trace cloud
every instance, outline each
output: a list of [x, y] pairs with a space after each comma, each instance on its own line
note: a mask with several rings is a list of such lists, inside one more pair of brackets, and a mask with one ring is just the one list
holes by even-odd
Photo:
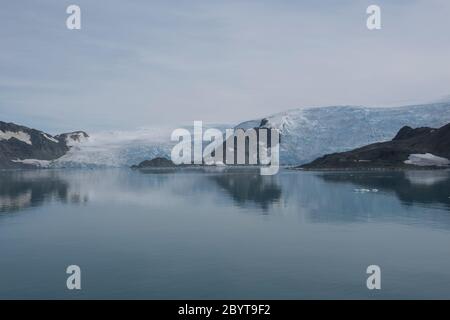
[[44, 125], [51, 131], [82, 129], [128, 128], [164, 123], [177, 123], [198, 120], [217, 122], [237, 122], [305, 105], [363, 104], [383, 106], [435, 99], [448, 93], [450, 80], [450, 42], [446, 38], [450, 29], [450, 3], [446, 1], [381, 1], [383, 30], [369, 32], [365, 26], [367, 1], [269, 1], [133, 1], [75, 1], [82, 8], [82, 31], [70, 31], [65, 28], [67, 2], [44, 0], [39, 2], [29, 1], [3, 3], [0, 15], [0, 36], [3, 40], [0, 55], [0, 116], [10, 118], [5, 120], [24, 120], [37, 127]]

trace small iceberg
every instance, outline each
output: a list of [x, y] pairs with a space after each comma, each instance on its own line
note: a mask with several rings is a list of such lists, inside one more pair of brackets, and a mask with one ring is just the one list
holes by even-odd
[[380, 190], [376, 189], [368, 189], [363, 188], [359, 189], [354, 189], [354, 192], [359, 193], [367, 193], [371, 192], [376, 193]]

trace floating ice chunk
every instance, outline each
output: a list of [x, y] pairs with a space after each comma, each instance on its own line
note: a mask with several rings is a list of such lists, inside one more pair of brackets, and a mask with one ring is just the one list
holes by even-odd
[[378, 189], [368, 189], [363, 188], [359, 189], [354, 189], [354, 192], [359, 193], [366, 193], [371, 192], [375, 193], [379, 191]]
[[30, 135], [22, 131], [15, 132], [9, 131], [4, 131], [0, 130], [0, 140], [8, 140], [12, 138], [14, 138], [21, 141], [26, 143], [30, 145], [32, 145]]

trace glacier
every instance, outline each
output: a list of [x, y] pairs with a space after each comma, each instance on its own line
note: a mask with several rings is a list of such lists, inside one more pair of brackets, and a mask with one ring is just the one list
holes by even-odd
[[[135, 130], [97, 132], [89, 133], [89, 137], [81, 139], [74, 140], [69, 144], [71, 148], [65, 155], [49, 163], [48, 167], [53, 168], [97, 168], [120, 167], [128, 167], [156, 157], [163, 157], [170, 158], [171, 150], [178, 142], [176, 141], [171, 141], [171, 135], [174, 129], [183, 128], [191, 132], [193, 139], [202, 139], [194, 137], [192, 126], [182, 125], [180, 126], [160, 126], [139, 128]], [[223, 131], [231, 125], [217, 124], [204, 125], [204, 130], [213, 127]]]
[[[290, 110], [272, 115], [265, 118], [249, 120], [233, 126], [222, 124], [208, 125], [223, 131], [227, 128], [241, 128], [245, 129], [259, 127], [276, 128], [281, 132], [280, 161], [281, 165], [295, 165], [307, 163], [323, 155], [338, 152], [346, 151], [372, 143], [391, 140], [402, 127], [406, 125], [414, 128], [419, 127], [440, 127], [450, 122], [450, 102], [437, 103], [387, 108], [379, 107], [349, 106], [305, 107]], [[130, 166], [155, 157], [170, 157], [171, 148], [177, 143], [170, 141], [172, 131], [178, 127], [161, 127], [141, 128], [136, 130], [89, 133], [89, 138], [72, 145], [70, 150], [67, 154], [51, 163], [50, 167], [113, 167]]]
[[141, 129], [126, 131], [115, 131], [97, 132], [89, 133], [89, 137], [78, 141], [72, 141], [70, 150], [63, 156], [50, 164], [50, 167], [58, 168], [65, 167], [86, 167], [90, 168], [107, 167], [115, 167], [130, 166], [145, 159], [161, 156], [166, 156], [170, 154], [172, 144], [170, 142], [170, 130], [166, 128], [139, 128]]
[[379, 107], [345, 106], [315, 107], [309, 107], [294, 109], [284, 112], [275, 114], [266, 118], [247, 121], [236, 126], [236, 128], [247, 128], [256, 126], [279, 129], [281, 134], [280, 157], [280, 162], [285, 165], [295, 165], [307, 163], [326, 154], [347, 151], [373, 143], [391, 140], [402, 127], [407, 125], [413, 128], [422, 127], [432, 127], [437, 128], [450, 123], [450, 102], [385, 108]]

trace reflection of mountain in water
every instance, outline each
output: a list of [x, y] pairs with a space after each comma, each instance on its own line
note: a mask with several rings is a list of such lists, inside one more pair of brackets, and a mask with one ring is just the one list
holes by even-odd
[[30, 207], [38, 206], [49, 200], [54, 199], [63, 202], [77, 203], [86, 202], [87, 198], [82, 196], [76, 192], [71, 192], [67, 181], [60, 179], [56, 172], [48, 171], [7, 171], [1, 173], [0, 184], [0, 212], [10, 212], [19, 210]]
[[[308, 221], [316, 223], [331, 223], [344, 224], [352, 222], [359, 223], [398, 223], [406, 225], [426, 225], [436, 228], [450, 229], [450, 178], [448, 172], [442, 171], [406, 172], [397, 171], [367, 172], [338, 172], [290, 174], [282, 185], [289, 191], [286, 195], [289, 206], [303, 213]], [[378, 189], [378, 192], [355, 192], [357, 189]]]
[[247, 170], [241, 172], [238, 170], [231, 170], [219, 175], [215, 175], [211, 177], [216, 183], [230, 194], [236, 203], [238, 205], [243, 207], [249, 204], [247, 202], [253, 202], [257, 204], [264, 210], [268, 209], [269, 205], [280, 200], [282, 195], [282, 190], [275, 176], [261, 176], [259, 169], [252, 171]]
[[334, 183], [350, 183], [359, 188], [376, 189], [383, 191], [390, 191], [394, 193], [402, 203], [407, 205], [420, 204], [429, 206], [435, 204], [441, 204], [450, 210], [450, 176], [449, 171], [405, 171], [403, 172], [395, 172], [379, 174], [375, 173], [327, 173], [319, 176], [326, 181]]
[[[324, 173], [289, 171], [284, 170], [277, 176], [261, 176], [259, 170], [232, 168], [219, 171], [188, 170], [172, 173], [150, 174], [129, 170], [80, 170], [6, 171], [0, 172], [0, 212], [12, 212], [31, 207], [45, 206], [55, 202], [75, 204], [88, 202], [96, 207], [115, 205], [122, 206], [144, 206], [166, 211], [167, 204], [194, 210], [200, 201], [212, 208], [219, 203], [225, 206], [236, 206], [250, 211], [267, 214], [278, 213], [298, 215], [310, 222], [327, 223], [370, 222], [412, 224], [425, 224], [450, 229], [450, 171], [360, 172], [328, 172]], [[379, 192], [357, 193], [354, 189], [378, 189]]]

